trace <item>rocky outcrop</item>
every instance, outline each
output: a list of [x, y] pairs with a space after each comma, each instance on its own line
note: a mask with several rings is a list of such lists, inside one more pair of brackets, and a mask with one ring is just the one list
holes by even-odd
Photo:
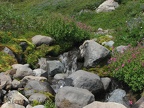
[[88, 40], [84, 42], [80, 47], [80, 52], [82, 57], [84, 57], [84, 67], [92, 67], [99, 63], [100, 61], [109, 55], [110, 51], [106, 48], [99, 44], [93, 40]]
[[115, 3], [115, 0], [107, 0], [101, 4], [96, 10], [97, 13], [103, 12], [107, 12], [112, 11], [119, 7], [119, 5], [116, 1]]
[[95, 100], [94, 97], [94, 95], [88, 91], [89, 90], [74, 87], [70, 87], [66, 86], [68, 87], [64, 87], [60, 89], [56, 95], [55, 99], [55, 103], [57, 108], [81, 108], [87, 105], [88, 104], [89, 104]]

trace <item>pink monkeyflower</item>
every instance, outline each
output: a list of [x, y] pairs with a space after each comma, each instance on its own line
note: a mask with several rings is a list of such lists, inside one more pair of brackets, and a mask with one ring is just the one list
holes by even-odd
[[122, 67], [126, 66], [124, 65], [126, 64], [122, 64]]
[[132, 61], [129, 59], [128, 62], [129, 63]]
[[136, 55], [134, 54], [131, 55], [133, 56], [131, 57], [136, 58]]
[[119, 68], [114, 69], [117, 71]]

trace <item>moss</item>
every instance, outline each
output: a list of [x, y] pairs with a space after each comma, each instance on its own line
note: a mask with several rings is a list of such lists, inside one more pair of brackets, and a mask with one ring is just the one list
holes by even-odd
[[39, 105], [43, 103], [38, 102], [40, 101], [34, 100], [33, 101], [31, 104], [33, 106]]
[[17, 60], [11, 56], [3, 52], [0, 52], [0, 58], [1, 56], [0, 63], [0, 72], [5, 72], [7, 70], [11, 69], [11, 65], [18, 63], [17, 62]]
[[84, 68], [85, 71], [86, 69], [86, 71], [94, 73], [100, 76], [100, 77], [109, 76], [110, 76], [110, 75], [107, 70], [109, 68], [106, 66], [102, 66], [98, 65], [98, 66], [91, 68], [88, 69]]

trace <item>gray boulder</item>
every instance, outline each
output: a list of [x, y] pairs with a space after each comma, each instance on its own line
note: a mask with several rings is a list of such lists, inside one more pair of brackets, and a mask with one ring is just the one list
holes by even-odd
[[54, 41], [55, 40], [51, 38], [51, 37], [39, 35], [35, 35], [37, 36], [32, 37], [32, 43], [37, 46], [39, 46], [43, 44], [49, 45], [53, 43]]
[[29, 66], [29, 64], [23, 64], [25, 65], [21, 64], [13, 64], [12, 67], [14, 69], [18, 69], [22, 66], [24, 66], [28, 68]]
[[108, 90], [106, 89], [108, 88], [111, 81], [111, 79], [107, 77], [103, 77], [105, 78], [101, 78], [102, 84], [103, 82], [104, 90]]
[[79, 70], [73, 73], [69, 76], [67, 77], [73, 80], [73, 82], [72, 82], [75, 88], [76, 87], [86, 89], [90, 91], [95, 94], [96, 93], [100, 91], [101, 90], [103, 90], [103, 85], [101, 81], [99, 76], [93, 73], [88, 72], [83, 70]]
[[6, 96], [5, 94], [4, 101], [6, 102], [10, 101], [12, 103], [21, 105], [25, 106], [28, 105], [29, 101], [27, 98], [17, 91], [15, 90], [11, 91], [10, 90]]
[[68, 75], [63, 73], [59, 73], [61, 74], [56, 74], [54, 77], [54, 79], [58, 80], [65, 79], [67, 76], [68, 78]]
[[96, 10], [97, 13], [103, 12], [107, 12], [112, 11], [119, 7], [119, 5], [116, 1], [115, 3], [115, 0], [107, 0], [103, 2]]
[[26, 65], [21, 65], [23, 66], [19, 66], [16, 71], [16, 74], [14, 74], [14, 78], [22, 79], [23, 78], [26, 76], [34, 75], [34, 74], [31, 68], [30, 68]]
[[28, 97], [34, 94], [35, 93], [43, 93], [48, 92], [52, 94], [53, 95], [55, 95], [55, 92], [54, 91], [48, 82], [44, 81], [31, 80], [29, 81], [28, 82], [24, 88], [24, 93], [26, 97]]
[[12, 102], [8, 102], [4, 103], [1, 107], [2, 108], [26, 108], [23, 106], [18, 104], [10, 103]]
[[47, 60], [46, 58], [41, 58], [39, 59], [38, 60], [38, 64], [40, 65], [40, 69], [45, 70], [47, 73], [48, 69], [48, 65]]
[[112, 102], [100, 102], [96, 101], [82, 108], [127, 108], [123, 105], [118, 103]]
[[36, 101], [41, 104], [44, 104], [48, 98], [47, 96], [41, 93], [36, 93], [32, 94], [29, 98], [29, 100], [32, 104], [32, 102]]
[[12, 80], [10, 76], [11, 75], [7, 75], [4, 73], [0, 73], [0, 86], [1, 88], [5, 88], [7, 90], [11, 89], [11, 84]]
[[66, 86], [68, 87], [64, 87], [60, 89], [59, 89], [58, 93], [56, 95], [55, 99], [55, 103], [57, 108], [81, 108], [87, 105], [88, 104], [89, 104], [95, 100], [94, 95], [88, 91], [89, 90], [74, 87], [70, 87]]
[[99, 61], [106, 57], [110, 54], [110, 51], [106, 48], [99, 44], [93, 40], [86, 40], [80, 47], [80, 52], [82, 57], [84, 57], [84, 67], [92, 67], [96, 65]]
[[127, 99], [124, 100], [125, 96], [126, 96], [126, 92], [124, 90], [120, 89], [115, 89], [110, 95], [109, 99], [108, 97], [108, 102], [114, 102], [119, 103], [124, 105], [128, 108], [129, 108], [129, 103]]
[[51, 76], [53, 76], [57, 74], [57, 73], [61, 73], [64, 72], [64, 68], [63, 64], [59, 61], [58, 60], [55, 60], [51, 61], [47, 61], [48, 65], [48, 74]]
[[29, 104], [25, 107], [28, 108], [34, 108]]

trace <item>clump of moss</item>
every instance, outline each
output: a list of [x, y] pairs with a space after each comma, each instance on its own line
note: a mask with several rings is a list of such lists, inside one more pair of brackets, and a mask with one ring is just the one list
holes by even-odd
[[17, 60], [11, 56], [3, 52], [0, 52], [0, 58], [1, 56], [0, 63], [0, 72], [5, 72], [7, 70], [11, 69], [11, 65], [18, 63], [17, 62]]

